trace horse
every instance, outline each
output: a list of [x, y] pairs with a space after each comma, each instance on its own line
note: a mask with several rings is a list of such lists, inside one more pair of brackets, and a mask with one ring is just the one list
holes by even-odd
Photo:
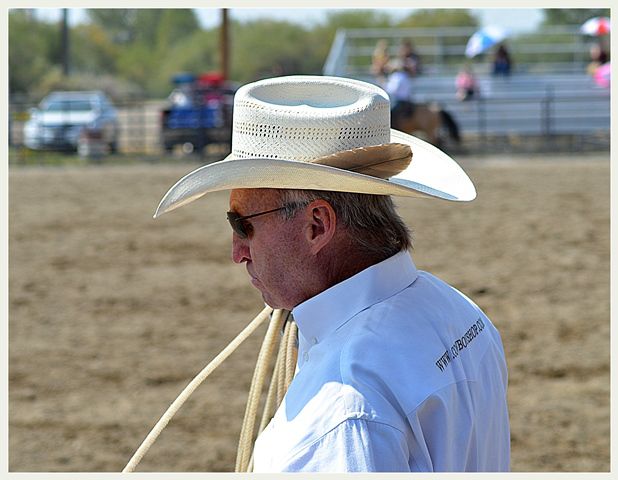
[[441, 127], [445, 126], [451, 139], [458, 144], [461, 142], [461, 138], [459, 128], [452, 115], [441, 107], [436, 103], [413, 103], [405, 101], [400, 101], [391, 111], [391, 127], [409, 134], [420, 132], [424, 133], [426, 140], [437, 146], [441, 146], [442, 142], [440, 135]]

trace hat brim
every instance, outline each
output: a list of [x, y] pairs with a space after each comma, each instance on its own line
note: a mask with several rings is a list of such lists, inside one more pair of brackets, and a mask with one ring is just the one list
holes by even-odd
[[476, 191], [472, 182], [460, 166], [446, 154], [432, 145], [416, 137], [391, 129], [391, 142], [410, 145], [412, 152], [412, 160], [408, 168], [387, 180], [324, 165], [281, 159], [248, 158], [240, 159], [230, 155], [223, 160], [197, 168], [182, 178], [164, 195], [155, 212], [154, 218], [194, 201], [211, 192], [243, 188], [275, 188], [336, 191], [372, 194], [433, 198], [462, 202], [473, 200], [476, 196]]

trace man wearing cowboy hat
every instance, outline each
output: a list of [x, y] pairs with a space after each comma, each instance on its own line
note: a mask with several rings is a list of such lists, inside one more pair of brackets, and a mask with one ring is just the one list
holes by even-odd
[[212, 191], [231, 190], [228, 218], [233, 230], [232, 259], [245, 264], [252, 283], [271, 307], [291, 310], [299, 330], [297, 372], [270, 425], [258, 436], [254, 452], [254, 472], [313, 471], [505, 471], [509, 469], [510, 439], [506, 397], [507, 371], [500, 335], [485, 314], [466, 296], [429, 273], [417, 270], [408, 251], [411, 245], [409, 232], [393, 206], [391, 195], [449, 200], [455, 202], [474, 200], [477, 192], [465, 172], [446, 154], [419, 139], [390, 129], [388, 96], [377, 86], [344, 78], [300, 76], [269, 79], [243, 86], [235, 96], [232, 154], [225, 160], [201, 167], [179, 180], [163, 198], [154, 216], [176, 209]]

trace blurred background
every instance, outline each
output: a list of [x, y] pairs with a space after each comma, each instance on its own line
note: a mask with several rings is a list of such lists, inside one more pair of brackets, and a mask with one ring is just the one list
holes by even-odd
[[[405, 57], [404, 47], [411, 51], [420, 68], [410, 74], [408, 95], [413, 102], [424, 103], [447, 113], [458, 129], [455, 136], [443, 117], [437, 134], [444, 145], [460, 153], [607, 150], [609, 146], [609, 116], [610, 46], [609, 9], [393, 9], [389, 10], [265, 9], [11, 9], [9, 13], [9, 135], [11, 163], [33, 161], [30, 150], [73, 150], [85, 157], [99, 157], [110, 154], [207, 154], [209, 159], [221, 158], [229, 149], [233, 93], [238, 85], [270, 76], [298, 74], [349, 76], [387, 86], [394, 59]], [[105, 96], [59, 94], [69, 91], [99, 92]]]
[[[467, 171], [477, 187], [478, 199], [466, 205], [416, 199], [396, 199], [401, 216], [414, 231], [414, 262], [471, 296], [489, 316], [502, 334], [508, 364], [513, 472], [606, 472], [610, 470], [610, 9], [13, 9], [8, 10], [9, 384], [9, 471], [14, 472], [120, 472], [162, 413], [186, 385], [262, 309], [261, 297], [247, 280], [245, 268], [230, 261], [230, 230], [226, 220], [227, 192], [220, 192], [153, 221], [152, 212], [169, 186], [198, 165], [222, 159], [230, 150], [234, 91], [244, 83], [267, 77], [296, 74], [349, 76], [382, 85], [403, 114], [400, 127], [441, 146]], [[232, 471], [250, 382], [262, 336], [258, 331], [193, 394], [139, 465], [137, 471], [177, 472]]]

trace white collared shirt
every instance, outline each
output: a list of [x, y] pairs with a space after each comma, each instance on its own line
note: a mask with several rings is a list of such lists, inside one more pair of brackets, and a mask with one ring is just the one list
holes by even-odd
[[297, 306], [293, 311], [299, 330], [299, 356], [297, 373], [278, 411], [255, 443], [254, 472], [439, 471], [508, 471], [510, 459], [510, 436], [506, 398], [507, 370], [500, 336], [485, 314], [466, 296], [429, 273], [417, 270], [408, 252], [402, 252], [361, 272]]

